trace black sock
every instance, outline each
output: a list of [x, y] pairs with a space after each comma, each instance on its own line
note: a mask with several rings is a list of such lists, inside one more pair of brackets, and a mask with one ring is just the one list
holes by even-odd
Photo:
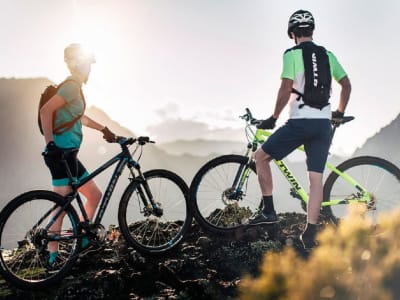
[[303, 233], [303, 237], [306, 237], [308, 239], [314, 239], [316, 235], [317, 229], [317, 225], [315, 224], [307, 223], [306, 227]]
[[268, 214], [273, 213], [275, 211], [273, 201], [273, 197], [272, 195], [270, 196], [264, 196], [262, 197], [263, 207], [263, 213]]

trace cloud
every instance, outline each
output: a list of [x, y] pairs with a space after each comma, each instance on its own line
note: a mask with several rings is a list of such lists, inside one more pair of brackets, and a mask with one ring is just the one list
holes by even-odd
[[169, 102], [163, 107], [155, 110], [155, 112], [156, 114], [163, 119], [165, 119], [177, 116], [180, 112], [179, 105], [173, 102]]
[[159, 117], [157, 123], [146, 127], [146, 131], [160, 142], [169, 142], [179, 140], [194, 140], [201, 139], [227, 141], [242, 141], [245, 139], [243, 126], [238, 117], [238, 113], [233, 112], [231, 108], [219, 110], [210, 108], [206, 111], [200, 111], [193, 107], [181, 107], [178, 103], [177, 99], [168, 98], [165, 105], [154, 110], [155, 114]]
[[192, 140], [201, 139], [226, 141], [244, 141], [244, 136], [243, 129], [234, 129], [230, 127], [212, 128], [206, 123], [193, 120], [189, 120], [180, 118], [170, 118], [161, 121], [161, 122], [147, 127], [146, 129], [150, 135], [160, 142], [168, 142], [178, 140]]

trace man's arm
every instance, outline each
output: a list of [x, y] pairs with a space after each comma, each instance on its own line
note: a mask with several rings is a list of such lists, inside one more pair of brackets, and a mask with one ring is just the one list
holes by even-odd
[[280, 114], [288, 102], [290, 98], [290, 95], [292, 91], [293, 80], [285, 78], [283, 78], [281, 82], [281, 85], [279, 89], [277, 98], [273, 115], [270, 117], [264, 120], [258, 125], [257, 124], [257, 128], [264, 129], [273, 129]]
[[337, 110], [340, 112], [344, 113], [350, 97], [351, 89], [351, 84], [349, 79], [348, 76], [344, 76], [338, 83], [341, 85], [341, 89], [339, 105]]
[[275, 105], [275, 109], [273, 115], [274, 118], [277, 119], [284, 108], [287, 104], [290, 98], [290, 95], [292, 91], [293, 84], [293, 80], [285, 78], [282, 78], [281, 83], [281, 85], [278, 92], [276, 104]]

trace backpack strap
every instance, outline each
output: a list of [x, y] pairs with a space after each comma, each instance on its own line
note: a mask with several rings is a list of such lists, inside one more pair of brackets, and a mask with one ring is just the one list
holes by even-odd
[[[53, 127], [53, 134], [59, 135], [67, 131], [72, 128], [77, 121], [84, 115], [84, 112], [86, 108], [86, 103], [84, 95], [81, 88], [80, 89], [80, 94], [83, 101], [84, 107], [82, 114], [79, 115], [69, 121], [64, 123], [57, 127]], [[75, 83], [79, 84], [76, 80], [72, 79], [66, 79], [66, 80], [62, 82], [58, 85], [57, 89], [61, 88], [62, 85], [69, 81], [75, 82]], [[55, 121], [54, 119], [53, 122]]]
[[[293, 87], [291, 93], [293, 93], [297, 95], [298, 97], [297, 96], [296, 101], [300, 101], [300, 100], [303, 96], [303, 94], [299, 92], [299, 91], [294, 88]], [[305, 104], [305, 103], [301, 104], [300, 103], [299, 108], [301, 108], [306, 105]]]

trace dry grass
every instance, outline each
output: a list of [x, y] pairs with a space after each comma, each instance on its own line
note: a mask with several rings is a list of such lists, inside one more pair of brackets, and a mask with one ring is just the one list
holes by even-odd
[[261, 268], [260, 276], [256, 278], [245, 277], [240, 287], [240, 299], [288, 299], [292, 300], [329, 299], [357, 299], [368, 300], [377, 299], [381, 300], [400, 299], [400, 210], [386, 215], [380, 215], [378, 219], [379, 228], [373, 231], [371, 221], [362, 217], [363, 211], [358, 207], [354, 207], [350, 213], [349, 217], [342, 221], [341, 225], [337, 228], [328, 227], [321, 232], [318, 237], [320, 244], [310, 255], [307, 259], [300, 258], [290, 246], [279, 253], [266, 253]]

